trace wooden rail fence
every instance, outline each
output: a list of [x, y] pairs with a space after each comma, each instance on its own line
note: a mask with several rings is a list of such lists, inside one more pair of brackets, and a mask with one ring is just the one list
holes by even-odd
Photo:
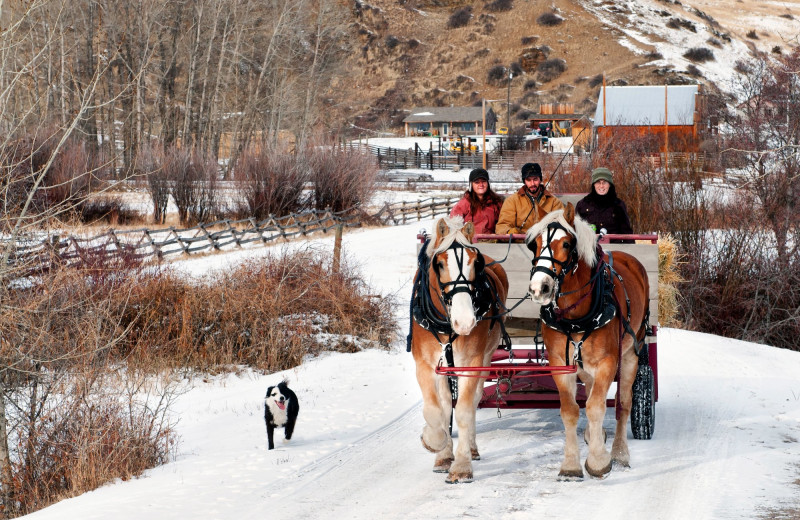
[[253, 219], [227, 220], [200, 224], [192, 228], [178, 229], [171, 227], [158, 229], [110, 230], [96, 236], [87, 236], [52, 234], [27, 235], [14, 242], [0, 240], [0, 251], [11, 248], [7, 269], [16, 270], [15, 277], [24, 276], [46, 271], [58, 265], [75, 266], [104, 265], [109, 259], [143, 261], [160, 260], [173, 255], [186, 255], [266, 244], [275, 240], [309, 236], [321, 232], [325, 233], [337, 227], [358, 227], [365, 223], [379, 223], [385, 225], [396, 225], [447, 214], [459, 198], [433, 198], [410, 202], [387, 203], [377, 212], [371, 215], [357, 208], [353, 208], [339, 212], [325, 211], [311, 211], [257, 221]]

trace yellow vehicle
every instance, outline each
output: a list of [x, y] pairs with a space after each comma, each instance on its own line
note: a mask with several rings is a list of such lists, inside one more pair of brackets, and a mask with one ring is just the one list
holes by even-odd
[[502, 135], [507, 135], [508, 133], [508, 128], [506, 127], [499, 127], [498, 129], [498, 133]]
[[474, 138], [461, 138], [460, 140], [454, 141], [450, 144], [450, 150], [455, 153], [462, 153], [462, 149], [466, 153], [471, 152], [475, 152], [478, 150], [478, 146], [474, 142]]

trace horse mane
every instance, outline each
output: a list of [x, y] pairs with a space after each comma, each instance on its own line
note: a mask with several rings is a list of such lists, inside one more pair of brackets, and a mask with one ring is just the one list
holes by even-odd
[[597, 247], [597, 237], [594, 231], [588, 223], [577, 215], [574, 218], [574, 226], [569, 224], [564, 217], [564, 210], [560, 209], [547, 214], [529, 229], [526, 235], [525, 243], [530, 244], [538, 236], [543, 233], [549, 224], [557, 221], [565, 228], [576, 237], [576, 245], [579, 259], [591, 267], [594, 267], [597, 261], [596, 249]]
[[455, 216], [453, 217], [443, 217], [449, 229], [448, 234], [441, 238], [438, 246], [435, 246], [436, 240], [437, 226], [434, 222], [434, 238], [427, 244], [426, 255], [430, 258], [434, 255], [446, 250], [455, 242], [465, 246], [472, 246], [471, 242], [467, 239], [461, 231], [465, 224], [461, 216]]

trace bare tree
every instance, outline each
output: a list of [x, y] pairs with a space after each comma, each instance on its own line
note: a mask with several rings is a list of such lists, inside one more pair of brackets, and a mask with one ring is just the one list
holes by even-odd
[[343, 55], [347, 51], [344, 13], [339, 2], [332, 0], [306, 1], [308, 15], [309, 41], [304, 42], [306, 69], [300, 79], [306, 93], [300, 108], [301, 117], [298, 123], [298, 144], [301, 148], [305, 145], [318, 117], [317, 104], [318, 96], [330, 82], [332, 74], [338, 72], [343, 61]]
[[800, 48], [796, 47], [793, 53], [768, 59], [763, 57], [748, 64], [742, 64], [736, 85], [740, 100], [735, 109], [723, 115], [725, 123], [720, 133], [722, 155], [733, 156], [732, 163], [740, 165], [741, 182], [739, 188], [753, 194], [755, 207], [772, 233], [778, 261], [785, 266], [800, 253], [800, 188]]

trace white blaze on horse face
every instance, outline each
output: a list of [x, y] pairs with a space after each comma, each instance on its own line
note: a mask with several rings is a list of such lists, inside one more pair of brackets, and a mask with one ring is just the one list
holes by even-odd
[[[461, 336], [465, 336], [469, 334], [475, 326], [477, 322], [471, 296], [468, 292], [459, 292], [453, 295], [450, 310], [450, 317], [451, 325], [454, 331]], [[462, 260], [465, 265], [459, 266], [458, 260], [454, 249], [447, 251], [447, 263], [450, 280], [457, 280], [461, 272], [469, 280], [474, 279], [474, 266], [469, 264], [469, 256], [465, 250], [462, 256]], [[449, 290], [463, 286], [455, 285], [457, 286], [450, 286]]]
[[[534, 302], [540, 305], [547, 305], [551, 303], [556, 294], [557, 286], [557, 282], [555, 278], [546, 272], [538, 270], [532, 274], [529, 286], [529, 292]], [[549, 243], [543, 245], [539, 258], [534, 267], [540, 267], [548, 270], [552, 272], [555, 271], [555, 266], [551, 259], [554, 255], [550, 245], [557, 243], [567, 235], [563, 230], [558, 229], [552, 237]], [[545, 229], [545, 233], [540, 237], [543, 243], [548, 232]]]

